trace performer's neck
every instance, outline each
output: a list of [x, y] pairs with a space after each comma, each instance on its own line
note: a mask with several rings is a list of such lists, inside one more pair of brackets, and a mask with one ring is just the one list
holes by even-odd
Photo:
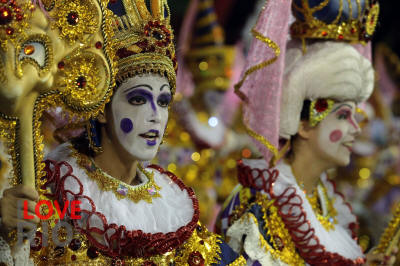
[[294, 175], [299, 182], [303, 183], [304, 189], [307, 193], [311, 193], [317, 187], [321, 174], [332, 167], [329, 163], [329, 165], [323, 160], [318, 159], [320, 158], [316, 158], [315, 154], [309, 149], [297, 149], [294, 155], [290, 158], [289, 163], [291, 166]]
[[126, 154], [127, 152], [122, 149], [118, 149], [117, 145], [110, 140], [109, 136], [104, 128], [102, 130], [102, 147], [103, 151], [94, 158], [96, 165], [99, 167], [105, 172], [113, 177], [122, 181], [127, 184], [133, 185], [137, 185], [140, 181], [137, 177], [137, 167], [138, 161], [133, 159], [130, 155]]

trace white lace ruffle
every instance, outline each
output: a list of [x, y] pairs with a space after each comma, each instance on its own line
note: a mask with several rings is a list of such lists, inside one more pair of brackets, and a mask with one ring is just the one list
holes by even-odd
[[350, 209], [341, 196], [335, 192], [332, 183], [327, 180], [326, 173], [321, 174], [321, 180], [327, 189], [328, 197], [334, 199], [334, 208], [336, 209], [337, 213], [336, 219], [338, 220], [338, 224], [336, 224], [334, 229], [327, 231], [321, 224], [317, 218], [303, 190], [299, 187], [295, 178], [289, 165], [281, 161], [276, 167], [280, 173], [273, 187], [275, 195], [279, 195], [288, 187], [292, 187], [296, 189], [296, 194], [300, 196], [303, 202], [302, 207], [307, 214], [307, 219], [309, 222], [320, 242], [320, 244], [324, 246], [327, 252], [337, 253], [345, 258], [356, 259], [360, 257], [364, 257], [362, 250], [356, 241], [352, 238], [349, 226], [351, 223], [356, 222], [356, 218], [354, 214], [352, 214]]
[[17, 247], [15, 247], [14, 246], [12, 254], [13, 252], [14, 264], [17, 266], [34, 266], [33, 260], [30, 257], [30, 249], [29, 242], [27, 242]]
[[[73, 173], [83, 185], [83, 194], [93, 200], [97, 211], [101, 213], [106, 217], [108, 224], [124, 225], [127, 230], [141, 230], [146, 233], [165, 233], [174, 232], [181, 227], [187, 225], [191, 220], [194, 214], [193, 203], [186, 190], [183, 190], [166, 175], [161, 173], [154, 169], [148, 167], [146, 170], [154, 172], [154, 179], [157, 184], [161, 188], [159, 192], [162, 197], [153, 198], [151, 203], [144, 201], [136, 203], [126, 198], [118, 200], [112, 191], [104, 191], [99, 188], [96, 182], [88, 177], [84, 169], [78, 166], [75, 158], [70, 157], [70, 148], [66, 145], [61, 145], [46, 158], [58, 161], [67, 161], [73, 168]], [[79, 188], [77, 182], [71, 178], [67, 178], [65, 182], [65, 188], [77, 193]], [[102, 228], [103, 222], [97, 219], [90, 220], [92, 226]], [[87, 203], [83, 201], [80, 206], [82, 210], [87, 209], [91, 209]]]
[[6, 241], [0, 236], [0, 263], [3, 263], [7, 265], [8, 266], [12, 266], [14, 265], [10, 247]]

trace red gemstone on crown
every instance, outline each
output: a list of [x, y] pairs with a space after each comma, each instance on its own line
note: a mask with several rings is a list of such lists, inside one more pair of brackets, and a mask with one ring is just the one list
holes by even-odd
[[16, 17], [17, 21], [21, 21], [24, 17], [23, 14], [17, 14]]
[[328, 103], [326, 99], [321, 99], [317, 100], [317, 101], [315, 105], [315, 110], [320, 113], [325, 111], [328, 107]]
[[73, 11], [71, 11], [67, 16], [67, 20], [70, 25], [74, 26], [78, 24], [79, 20], [79, 16], [77, 12]]
[[63, 70], [65, 66], [65, 63], [62, 61], [61, 60], [58, 64], [58, 68], [61, 70]]
[[8, 7], [4, 6], [5, 7], [0, 7], [0, 25], [5, 25], [9, 23], [13, 20], [12, 12]]
[[7, 29], [5, 30], [7, 35], [12, 35], [14, 33], [14, 29], [10, 27], [7, 27], [9, 28], [5, 28]]
[[102, 48], [102, 44], [99, 40], [98, 42], [96, 42], [95, 46], [97, 49], [101, 49]]
[[84, 88], [86, 86], [87, 82], [85, 77], [81, 76], [79, 77], [78, 77], [77, 81], [76, 85], [77, 83], [78, 88]]

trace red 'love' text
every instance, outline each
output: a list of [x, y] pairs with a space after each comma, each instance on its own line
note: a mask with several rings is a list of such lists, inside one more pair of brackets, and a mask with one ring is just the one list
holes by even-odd
[[[52, 202], [48, 200], [41, 200], [36, 204], [35, 209], [35, 213], [38, 218], [42, 220], [46, 220], [50, 218], [54, 213], [54, 209], [55, 208], [58, 215], [61, 220], [63, 219], [66, 213], [69, 206], [70, 206], [70, 219], [81, 219], [81, 215], [76, 214], [80, 212], [80, 207], [81, 201], [75, 200], [70, 203], [69, 202], [68, 200], [64, 202], [64, 205], [62, 211], [58, 201], [54, 201], [54, 207], [53, 209], [53, 205]], [[23, 218], [26, 219], [34, 219], [34, 215], [29, 214], [28, 211], [28, 202], [24, 200], [23, 213]], [[42, 214], [40, 210], [42, 205], [47, 205], [48, 210], [47, 214]]]

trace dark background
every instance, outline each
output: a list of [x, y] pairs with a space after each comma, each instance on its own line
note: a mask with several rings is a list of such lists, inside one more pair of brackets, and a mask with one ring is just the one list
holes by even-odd
[[[242, 37], [240, 36], [242, 27], [254, 8], [255, 4], [259, 1], [266, 1], [264, 0], [216, 0], [215, 5], [216, 11], [221, 25], [224, 29], [226, 34], [226, 41], [229, 45], [235, 42]], [[379, 22], [373, 40], [373, 44], [384, 42], [395, 51], [397, 55], [400, 55], [400, 0], [380, 0], [380, 13]], [[172, 24], [176, 35], [178, 35], [189, 0], [169, 0], [172, 16]]]

